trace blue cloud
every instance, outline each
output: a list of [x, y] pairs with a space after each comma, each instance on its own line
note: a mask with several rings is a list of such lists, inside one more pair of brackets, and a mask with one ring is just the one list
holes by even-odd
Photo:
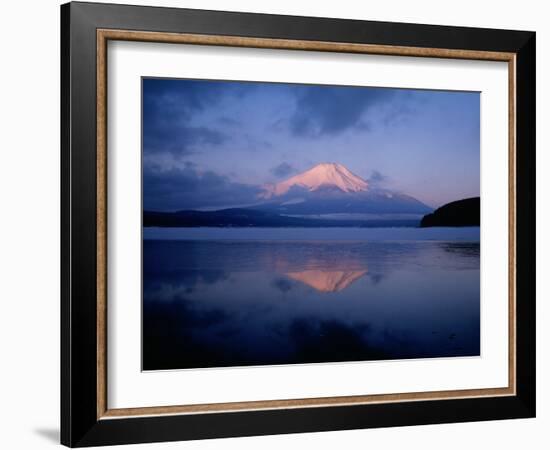
[[191, 153], [194, 149], [203, 144], [220, 145], [230, 138], [227, 135], [215, 127], [197, 126], [192, 124], [193, 118], [198, 114], [215, 106], [225, 94], [231, 92], [225, 85], [219, 82], [191, 80], [163, 79], [143, 78], [143, 150], [145, 154], [161, 152], [167, 152], [179, 156]]
[[336, 135], [356, 126], [363, 127], [366, 125], [362, 121], [364, 113], [370, 109], [392, 100], [396, 93], [394, 89], [378, 88], [340, 87], [326, 86], [299, 86], [295, 89], [296, 101], [296, 109], [289, 122], [291, 131], [296, 136], [318, 137], [328, 135]]
[[227, 177], [211, 171], [199, 172], [193, 164], [186, 164], [184, 168], [174, 168], [167, 170], [162, 170], [158, 168], [144, 168], [143, 177], [143, 210], [166, 211], [173, 211], [189, 209], [240, 206], [255, 203], [260, 192], [260, 187], [234, 182]]
[[286, 162], [282, 162], [282, 163], [272, 168], [270, 171], [272, 174], [279, 178], [283, 178], [288, 176], [297, 171], [293, 166]]
[[[182, 166], [183, 161], [193, 161], [203, 170], [210, 171], [226, 179], [235, 195], [246, 190], [233, 185], [230, 181], [260, 184], [293, 175], [293, 168], [308, 167], [327, 160], [335, 160], [368, 178], [372, 185], [379, 184], [413, 195], [429, 204], [438, 205], [457, 199], [479, 195], [479, 93], [404, 89], [230, 81], [148, 79], [143, 79], [143, 152], [144, 170]], [[172, 194], [179, 201], [167, 201], [169, 193], [164, 192], [161, 203], [172, 206], [187, 203], [180, 192]], [[373, 168], [382, 168], [385, 174], [373, 173]], [[199, 192], [189, 191], [198, 198], [202, 198]], [[214, 199], [207, 196], [209, 206]]]
[[387, 176], [376, 170], [373, 170], [370, 177], [367, 180], [370, 184], [375, 185], [381, 184], [387, 180]]

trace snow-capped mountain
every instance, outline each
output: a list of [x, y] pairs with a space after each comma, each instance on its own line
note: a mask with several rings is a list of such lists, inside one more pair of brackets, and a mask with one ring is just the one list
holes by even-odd
[[255, 209], [268, 210], [279, 214], [312, 216], [317, 215], [340, 214], [424, 214], [433, 211], [430, 207], [411, 196], [389, 190], [371, 186], [367, 181], [356, 175], [343, 165], [336, 163], [321, 163], [306, 171], [279, 183], [264, 186], [264, 190], [260, 195], [261, 204], [255, 206]]
[[354, 174], [343, 165], [336, 163], [321, 163], [304, 172], [279, 183], [265, 186], [265, 191], [261, 196], [267, 199], [284, 195], [288, 193], [294, 187], [305, 189], [310, 192], [317, 191], [324, 188], [336, 188], [344, 192], [356, 192], [367, 191], [368, 187], [368, 182]]

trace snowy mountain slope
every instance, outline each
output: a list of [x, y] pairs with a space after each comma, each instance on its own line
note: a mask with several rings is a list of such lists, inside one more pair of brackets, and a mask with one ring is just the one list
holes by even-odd
[[341, 164], [335, 163], [321, 163], [304, 172], [279, 183], [265, 186], [265, 193], [261, 196], [267, 199], [284, 195], [290, 190], [295, 187], [302, 188], [312, 192], [316, 191], [325, 187], [337, 188], [343, 192], [359, 192], [368, 190], [368, 183]]
[[373, 187], [365, 180], [354, 174], [343, 165], [335, 163], [322, 163], [304, 172], [279, 183], [264, 186], [264, 191], [260, 196], [261, 203], [254, 208], [275, 212], [279, 214], [294, 215], [352, 214], [423, 214], [433, 211], [430, 207], [409, 195], [385, 189]]

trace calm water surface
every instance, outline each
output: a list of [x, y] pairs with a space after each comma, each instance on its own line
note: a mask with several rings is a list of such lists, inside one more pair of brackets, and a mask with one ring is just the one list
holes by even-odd
[[480, 273], [479, 228], [422, 230], [418, 229], [277, 229], [145, 229], [143, 245], [143, 369], [147, 370], [415, 358], [473, 356], [480, 355]]

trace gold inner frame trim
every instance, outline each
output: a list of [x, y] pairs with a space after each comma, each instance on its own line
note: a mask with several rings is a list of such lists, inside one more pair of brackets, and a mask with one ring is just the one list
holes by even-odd
[[[509, 396], [516, 395], [516, 164], [515, 132], [516, 128], [516, 53], [452, 49], [396, 46], [333, 42], [256, 38], [233, 36], [189, 34], [106, 29], [97, 29], [97, 216], [97, 356], [97, 419], [113, 419], [125, 417], [229, 412], [276, 409], [305, 408], [413, 401]], [[476, 389], [347, 396], [200, 404], [108, 409], [107, 400], [107, 201], [107, 44], [109, 40], [240, 47], [386, 55], [497, 61], [508, 62], [509, 84], [509, 147], [508, 151], [509, 181], [509, 230], [508, 234], [509, 256], [509, 301], [508, 387]]]

